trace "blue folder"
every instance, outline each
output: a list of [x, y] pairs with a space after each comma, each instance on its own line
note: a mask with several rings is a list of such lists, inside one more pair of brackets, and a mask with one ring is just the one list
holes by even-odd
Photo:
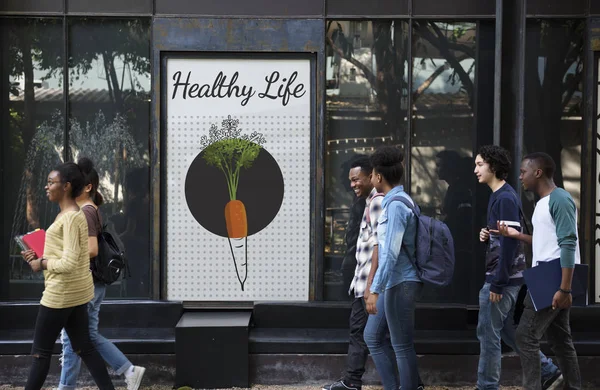
[[[562, 269], [560, 263], [560, 259], [556, 259], [546, 262], [538, 262], [538, 266], [527, 269], [523, 272], [524, 280], [528, 288], [529, 293], [536, 311], [551, 307], [554, 295], [559, 290], [562, 278]], [[588, 287], [588, 265], [576, 264], [574, 270], [572, 285], [573, 306], [586, 306], [588, 303], [588, 297], [587, 293]]]

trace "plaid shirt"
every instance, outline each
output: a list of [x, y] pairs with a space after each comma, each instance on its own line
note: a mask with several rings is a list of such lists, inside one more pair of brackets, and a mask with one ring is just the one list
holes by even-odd
[[383, 194], [379, 193], [373, 188], [366, 200], [366, 204], [361, 223], [360, 230], [357, 242], [356, 256], [357, 264], [355, 271], [355, 275], [349, 289], [349, 295], [353, 291], [356, 298], [363, 297], [366, 288], [368, 276], [371, 268], [371, 262], [374, 248], [377, 244], [377, 228], [379, 216], [382, 210], [381, 206], [383, 198]]

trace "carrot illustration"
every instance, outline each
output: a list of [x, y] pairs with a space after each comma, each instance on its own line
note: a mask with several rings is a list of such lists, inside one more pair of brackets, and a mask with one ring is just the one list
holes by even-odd
[[241, 201], [237, 200], [230, 200], [225, 207], [225, 220], [229, 238], [238, 238], [247, 237], [247, 219], [245, 207]]
[[[210, 128], [208, 137], [202, 136], [201, 143], [204, 148], [203, 157], [207, 164], [218, 168], [224, 173], [227, 183], [230, 200], [226, 204], [224, 212], [229, 244], [237, 277], [241, 285], [242, 292], [248, 275], [247, 243], [248, 227], [246, 209], [242, 201], [237, 199], [237, 192], [241, 170], [250, 168], [260, 152], [261, 146], [265, 141], [261, 133], [254, 132], [249, 135], [242, 135], [239, 126], [239, 120], [234, 120], [229, 116], [223, 121], [220, 130], [214, 123]], [[235, 255], [244, 257], [244, 262], [239, 265]], [[244, 276], [240, 276], [240, 268], [244, 268]]]

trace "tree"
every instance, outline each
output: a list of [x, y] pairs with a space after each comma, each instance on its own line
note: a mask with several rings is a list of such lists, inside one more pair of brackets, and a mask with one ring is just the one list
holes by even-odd
[[[354, 57], [354, 49], [352, 44], [346, 36], [340, 23], [336, 22], [336, 29], [332, 32], [331, 37], [326, 36], [326, 41], [334, 55], [334, 61], [338, 63], [343, 59], [349, 62], [362, 72], [363, 76], [367, 79], [377, 96], [377, 101], [380, 109], [383, 114], [383, 121], [390, 134], [398, 136], [402, 133], [403, 119], [397, 112], [401, 106], [401, 102], [409, 85], [405, 82], [404, 62], [408, 54], [408, 37], [407, 24], [403, 22], [387, 21], [373, 21], [373, 28], [374, 41], [372, 50], [376, 59], [377, 69], [372, 70], [367, 66]], [[329, 31], [333, 22], [329, 21], [327, 31]]]
[[[133, 110], [128, 110], [128, 96], [133, 103], [137, 100], [145, 100], [150, 98], [138, 80], [131, 74], [136, 74], [149, 77], [151, 68], [150, 63], [150, 30], [148, 21], [140, 19], [121, 20], [105, 19], [79, 19], [70, 26], [69, 79], [71, 85], [90, 72], [98, 62], [102, 64], [106, 78], [107, 87], [114, 111], [106, 114], [110, 117], [122, 115], [126, 118], [137, 115]], [[115, 199], [125, 178], [123, 171], [127, 163], [125, 156], [131, 153], [124, 144], [119, 144], [115, 152], [111, 169], [106, 171], [111, 177], [114, 184], [113, 190]], [[117, 75], [116, 60], [123, 62], [121, 74]], [[129, 84], [129, 90], [125, 89], [125, 84]], [[125, 78], [127, 69], [129, 78]], [[112, 210], [116, 212], [115, 204]]]
[[466, 34], [467, 30], [457, 25], [450, 33], [442, 31], [438, 22], [429, 22], [420, 20], [414, 22], [415, 26], [415, 33], [438, 50], [440, 55], [446, 60], [446, 63], [438, 68], [427, 81], [417, 88], [412, 101], [416, 101], [430, 84], [436, 78], [449, 66], [453, 69], [453, 74], [449, 77], [453, 78], [458, 77], [461, 83], [463, 88], [469, 96], [469, 105], [473, 108], [474, 90], [473, 83], [470, 78], [470, 74], [473, 69], [473, 66], [465, 71], [460, 62], [468, 58], [475, 59], [475, 50], [467, 45], [458, 43], [458, 40]]
[[575, 93], [580, 92], [583, 73], [583, 56], [585, 25], [585, 21], [581, 20], [560, 21], [556, 20], [530, 21], [538, 25], [528, 26], [526, 39], [525, 118], [525, 137], [524, 141], [527, 151], [545, 151], [556, 161], [555, 183], [560, 186], [564, 185], [561, 154], [564, 147], [561, 137], [561, 129], [567, 122], [562, 119], [566, 116], [582, 116], [582, 101], [572, 104]]
[[[333, 52], [335, 59], [342, 58], [348, 61], [361, 71], [376, 92], [378, 103], [385, 116], [384, 120], [389, 125], [394, 126], [399, 117], [395, 112], [400, 108], [400, 102], [409, 86], [406, 80], [404, 63], [408, 57], [409, 44], [408, 39], [408, 24], [404, 22], [392, 21], [373, 21], [373, 31], [374, 41], [372, 49], [376, 59], [377, 69], [372, 70], [355, 58], [353, 45], [345, 35], [341, 24], [337, 21], [334, 30], [326, 38], [326, 42]], [[416, 49], [420, 47], [426, 52], [426, 46], [433, 46], [445, 60], [428, 79], [415, 89], [412, 98], [414, 104], [433, 82], [438, 77], [449, 68], [453, 69], [452, 78], [458, 77], [464, 90], [469, 96], [469, 104], [473, 106], [474, 88], [470, 77], [473, 67], [465, 70], [460, 62], [468, 58], [475, 58], [475, 52], [473, 48], [458, 42], [467, 32], [466, 28], [456, 27], [450, 33], [442, 31], [441, 23], [424, 21], [414, 21], [414, 39], [413, 44]], [[327, 31], [331, 29], [334, 22], [328, 22]]]
[[[22, 119], [19, 123], [12, 123], [18, 126], [17, 130], [21, 132], [24, 144], [29, 145], [35, 132], [35, 120], [36, 116], [34, 82], [34, 67], [48, 72], [42, 80], [52, 77], [57, 71], [62, 73], [62, 65], [64, 56], [63, 45], [62, 28], [58, 19], [29, 19], [29, 18], [7, 23], [5, 29], [6, 35], [8, 66], [9, 76], [16, 79], [23, 77], [24, 87], [23, 91], [24, 97], [24, 105]], [[18, 95], [22, 92], [12, 86], [11, 94]]]
[[[14, 96], [23, 93], [23, 110], [21, 114], [10, 107], [3, 115], [10, 115], [10, 124], [12, 139], [21, 139], [22, 154], [39, 146], [32, 144], [37, 128], [36, 121], [37, 117], [34, 84], [34, 68], [48, 71], [47, 79], [56, 69], [61, 69], [63, 56], [62, 47], [62, 29], [58, 19], [24, 19], [5, 23], [4, 30], [7, 37], [2, 51], [7, 52], [9, 76], [15, 79], [23, 78], [23, 92], [11, 85], [10, 92]], [[25, 188], [26, 204], [25, 216], [30, 227], [40, 227], [40, 219], [38, 211], [39, 204], [44, 201], [40, 192], [36, 190], [43, 180], [40, 176], [33, 173], [39, 168], [40, 161], [28, 161], [26, 166], [19, 164], [22, 158], [16, 154], [10, 159], [16, 163], [12, 168], [23, 172], [23, 177], [30, 183]], [[41, 177], [46, 177], [44, 172]]]
[[[71, 85], [94, 68], [94, 61], [101, 61], [104, 68], [109, 94], [117, 113], [124, 113], [125, 107], [124, 85], [129, 82], [130, 93], [143, 89], [139, 82], [132, 77], [132, 73], [150, 76], [150, 30], [147, 22], [139, 19], [132, 19], [127, 21], [106, 19], [82, 19], [71, 25], [69, 63], [70, 73], [69, 77]], [[119, 58], [124, 64], [120, 77], [117, 73], [115, 62]], [[126, 69], [129, 69], [129, 80], [125, 79]]]
[[[104, 19], [79, 19], [70, 26], [69, 67], [69, 76], [70, 86], [93, 69], [96, 61], [102, 63], [113, 110], [109, 116], [121, 114], [125, 116], [136, 116], [135, 110], [128, 110], [127, 95], [131, 96], [131, 103], [148, 100], [148, 94], [131, 73], [150, 77], [150, 31], [148, 21], [138, 19], [124, 20]], [[23, 93], [23, 112], [11, 114], [10, 122], [12, 133], [22, 140], [24, 151], [36, 149], [32, 142], [40, 127], [40, 119], [36, 112], [37, 105], [34, 86], [34, 70], [45, 71], [42, 80], [53, 78], [59, 80], [59, 86], [63, 81], [64, 41], [62, 19], [22, 19], [9, 21], [5, 25], [7, 36], [3, 50], [7, 55], [9, 67], [9, 75], [13, 78], [23, 78], [24, 86], [23, 91], [10, 87], [12, 95]], [[36, 195], [39, 184], [33, 172], [24, 171], [23, 177], [27, 178], [27, 213], [29, 224], [35, 227], [39, 226], [38, 208], [43, 199]], [[119, 193], [119, 183], [123, 180], [120, 171], [127, 165], [126, 156], [135, 155], [137, 151], [127, 151], [122, 143], [114, 154], [112, 167], [106, 171], [115, 183], [115, 194]], [[122, 73], [118, 74], [116, 64], [118, 58], [123, 64]], [[59, 137], [57, 147], [62, 148], [62, 137]], [[129, 83], [129, 91], [124, 87]], [[36, 168], [48, 169], [46, 166]]]

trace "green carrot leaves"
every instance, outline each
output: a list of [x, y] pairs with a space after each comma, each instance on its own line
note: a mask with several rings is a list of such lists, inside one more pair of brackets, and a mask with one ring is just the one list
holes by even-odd
[[215, 124], [211, 125], [208, 136], [201, 137], [201, 144], [204, 148], [203, 157], [208, 165], [219, 168], [224, 174], [227, 181], [231, 201], [236, 199], [240, 171], [251, 167], [258, 155], [262, 146], [266, 141], [261, 133], [254, 132], [249, 135], [241, 134], [242, 129], [238, 128], [239, 120], [229, 117], [222, 121], [222, 127], [219, 129]]

